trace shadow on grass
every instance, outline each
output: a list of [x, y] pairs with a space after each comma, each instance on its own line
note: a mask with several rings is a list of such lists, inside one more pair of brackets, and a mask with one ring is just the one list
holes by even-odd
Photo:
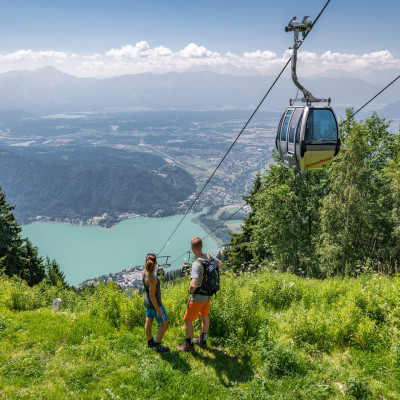
[[226, 387], [231, 387], [233, 382], [245, 382], [249, 381], [253, 378], [254, 374], [251, 363], [250, 357], [247, 353], [234, 356], [230, 355], [218, 348], [209, 347], [207, 350], [201, 350], [197, 348], [193, 355], [195, 357], [202, 361], [205, 365], [214, 369], [222, 384]]
[[162, 359], [167, 362], [170, 363], [173, 369], [176, 370], [183, 372], [187, 372], [191, 370], [191, 368], [188, 362], [182, 358], [182, 354], [180, 352], [172, 351], [174, 352], [166, 353], [160, 353]]

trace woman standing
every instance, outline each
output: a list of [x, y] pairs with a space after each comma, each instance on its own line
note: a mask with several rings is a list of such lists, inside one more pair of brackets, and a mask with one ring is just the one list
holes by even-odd
[[[161, 296], [160, 279], [155, 275], [155, 270], [157, 263], [155, 254], [147, 254], [146, 259], [145, 269], [142, 276], [143, 284], [146, 295], [144, 300], [144, 304], [146, 308], [146, 317], [145, 330], [148, 341], [148, 346], [158, 352], [162, 353], [171, 351], [168, 347], [162, 345], [161, 342], [169, 323], [168, 317], [164, 307], [161, 301]], [[155, 318], [159, 326], [155, 340], [152, 335], [152, 323]]]

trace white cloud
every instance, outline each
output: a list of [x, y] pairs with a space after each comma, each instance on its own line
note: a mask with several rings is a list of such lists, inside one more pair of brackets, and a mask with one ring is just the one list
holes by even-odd
[[0, 55], [0, 61], [21, 61], [36, 62], [41, 61], [45, 59], [50, 60], [60, 60], [65, 59], [68, 57], [67, 53], [54, 51], [41, 51], [35, 52], [30, 49], [26, 50], [19, 50], [15, 52], [4, 55]]
[[[237, 54], [230, 52], [223, 54], [208, 49], [204, 46], [190, 43], [182, 49], [175, 52], [164, 46], [151, 47], [146, 41], [139, 41], [135, 45], [127, 44], [118, 48], [113, 48], [103, 54], [96, 53], [82, 55], [51, 50], [47, 51], [19, 50], [15, 52], [6, 54], [0, 54], [0, 72], [22, 69], [35, 69], [48, 65], [53, 65], [64, 72], [83, 77], [100, 77], [149, 72], [159, 73], [207, 70], [216, 72], [246, 75], [257, 74], [276, 75], [285, 64], [291, 55], [291, 51], [287, 50], [280, 56], [268, 50], [259, 50]], [[338, 75], [354, 74], [358, 76], [364, 76], [372, 70], [382, 71], [396, 69], [400, 71], [400, 59], [395, 58], [391, 52], [385, 50], [362, 54], [350, 54], [327, 51], [321, 55], [301, 50], [298, 55], [298, 70], [299, 76], [324, 75], [335, 69]]]
[[400, 60], [395, 58], [389, 51], [385, 50], [386, 51], [373, 52], [361, 55], [338, 53], [333, 53], [330, 51], [325, 52], [320, 58], [324, 66], [333, 68], [337, 66], [346, 71], [353, 71], [371, 68], [382, 70], [395, 68], [400, 68]]
[[178, 54], [180, 57], [187, 58], [212, 58], [217, 57], [220, 55], [218, 53], [207, 50], [204, 46], [199, 46], [194, 43], [189, 43], [184, 49], [179, 51]]
[[277, 57], [275, 53], [268, 51], [264, 51], [258, 50], [254, 52], [245, 52], [243, 56], [244, 58], [248, 59], [257, 60], [255, 59], [262, 60], [271, 60], [276, 58]]

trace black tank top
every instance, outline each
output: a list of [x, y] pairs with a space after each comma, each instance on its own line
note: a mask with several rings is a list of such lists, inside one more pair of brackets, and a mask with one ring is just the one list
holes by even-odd
[[152, 303], [149, 292], [149, 287], [145, 281], [147, 277], [155, 277], [157, 280], [156, 288], [155, 292], [155, 296], [158, 303], [159, 308], [160, 307], [162, 306], [161, 297], [160, 279], [154, 274], [149, 274], [147, 275], [144, 270], [142, 279], [144, 288], [146, 295], [144, 300], [144, 304], [147, 308], [151, 309], [155, 309], [154, 305]]

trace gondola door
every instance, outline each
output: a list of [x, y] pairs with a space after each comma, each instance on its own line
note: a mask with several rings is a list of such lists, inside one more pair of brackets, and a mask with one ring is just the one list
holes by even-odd
[[303, 152], [299, 161], [300, 169], [305, 171], [322, 170], [326, 168], [332, 161], [339, 149], [340, 144], [337, 121], [335, 115], [330, 107], [310, 107], [304, 133]]
[[288, 167], [288, 154], [287, 156], [288, 147], [287, 136], [289, 125], [290, 120], [294, 110], [294, 108], [288, 108], [285, 113], [282, 124], [280, 133], [279, 150], [285, 166]]
[[290, 168], [298, 167], [296, 156], [296, 150], [295, 146], [296, 132], [303, 110], [303, 107], [296, 107], [294, 111], [291, 119], [289, 123], [287, 137], [287, 152], [285, 164], [287, 166]]

